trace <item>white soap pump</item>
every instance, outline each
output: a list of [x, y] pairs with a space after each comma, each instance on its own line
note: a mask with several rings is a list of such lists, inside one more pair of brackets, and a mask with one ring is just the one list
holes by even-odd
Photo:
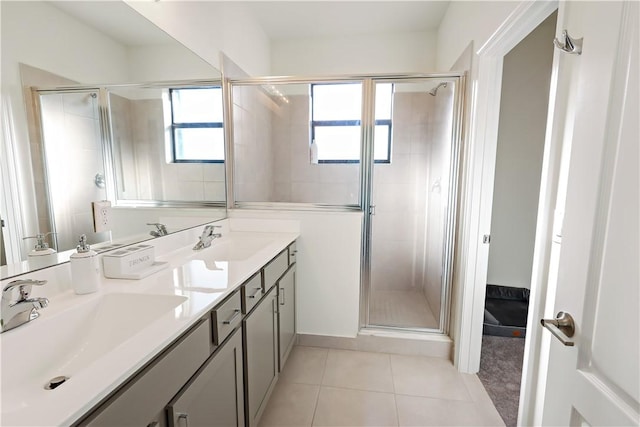
[[97, 253], [91, 249], [87, 242], [86, 236], [84, 233], [80, 238], [76, 253], [74, 253], [70, 256], [71, 278], [73, 287], [76, 294], [87, 294], [97, 291], [100, 281], [100, 268]]
[[36, 244], [32, 250], [28, 254], [28, 261], [31, 268], [40, 268], [50, 266], [55, 260], [56, 250], [49, 247], [48, 243], [45, 242], [45, 238], [51, 234], [56, 234], [52, 232], [46, 233], [38, 233], [34, 236], [23, 237], [23, 240], [32, 239], [36, 239]]

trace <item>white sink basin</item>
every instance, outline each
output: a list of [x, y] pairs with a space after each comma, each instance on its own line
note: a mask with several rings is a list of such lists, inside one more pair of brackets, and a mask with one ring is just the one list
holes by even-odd
[[[0, 335], [1, 348], [2, 396], [1, 400], [3, 412], [18, 409], [26, 404], [25, 399], [36, 390], [42, 390], [49, 380], [57, 376], [66, 376], [71, 378], [149, 325], [164, 315], [173, 315], [173, 310], [185, 301], [186, 297], [175, 295], [114, 294], [101, 296], [63, 311], [48, 316], [47, 309], [41, 310], [40, 318]], [[55, 389], [45, 393], [56, 393]], [[55, 301], [51, 301], [50, 308]]]
[[224, 238], [218, 241], [214, 240], [209, 248], [203, 250], [195, 254], [192, 259], [199, 259], [205, 261], [240, 261], [245, 260], [274, 241], [268, 238], [234, 238], [226, 240]]

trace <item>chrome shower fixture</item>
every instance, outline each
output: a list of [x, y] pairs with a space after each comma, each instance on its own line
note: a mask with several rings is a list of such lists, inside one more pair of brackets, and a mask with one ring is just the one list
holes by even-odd
[[445, 88], [447, 87], [447, 83], [445, 82], [441, 82], [435, 87], [429, 91], [429, 94], [433, 96], [436, 96], [437, 92], [440, 87], [444, 87]]

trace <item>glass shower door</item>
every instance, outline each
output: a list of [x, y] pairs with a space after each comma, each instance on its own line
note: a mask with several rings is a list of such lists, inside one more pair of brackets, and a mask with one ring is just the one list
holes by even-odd
[[[455, 96], [458, 79], [425, 79], [374, 81], [376, 94], [371, 203], [373, 207], [369, 217], [368, 326], [424, 330], [445, 330], [449, 277], [447, 266], [451, 262], [452, 182], [456, 168], [454, 120]], [[380, 155], [384, 146], [388, 147], [387, 159]], [[387, 134], [381, 127], [381, 123], [386, 123]]]

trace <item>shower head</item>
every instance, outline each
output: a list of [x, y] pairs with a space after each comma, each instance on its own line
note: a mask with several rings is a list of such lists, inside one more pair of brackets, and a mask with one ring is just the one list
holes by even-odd
[[435, 87], [431, 90], [429, 92], [430, 95], [435, 96], [436, 96], [437, 92], [440, 87], [444, 87], [445, 88], [447, 87], [447, 83], [445, 82], [441, 82]]

